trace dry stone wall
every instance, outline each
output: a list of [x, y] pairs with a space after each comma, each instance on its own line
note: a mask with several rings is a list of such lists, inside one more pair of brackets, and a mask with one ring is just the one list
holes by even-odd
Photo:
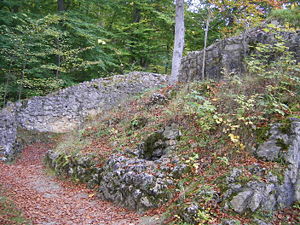
[[16, 108], [14, 104], [11, 104], [1, 111], [0, 112], [0, 159], [4, 159], [8, 158], [6, 153], [9, 152], [16, 147], [16, 143], [15, 143], [17, 131], [16, 112]]
[[[244, 62], [245, 57], [253, 52], [253, 47], [258, 43], [274, 43], [275, 39], [275, 34], [266, 32], [259, 28], [247, 31], [245, 34], [222, 40], [208, 47], [206, 51], [205, 78], [220, 80], [223, 76], [223, 72], [230, 73], [243, 74], [246, 70], [246, 66]], [[179, 77], [179, 81], [184, 82], [188, 82], [196, 80], [201, 80], [202, 78], [203, 50], [201, 51], [194, 51], [190, 53], [182, 59], [181, 64]], [[279, 33], [286, 42], [290, 50], [295, 53], [295, 57], [298, 62], [300, 61], [300, 31], [296, 32], [283, 32]]]
[[42, 97], [36, 97], [12, 104], [1, 111], [0, 112], [0, 156], [2, 160], [6, 159], [16, 151], [16, 146], [17, 128], [19, 127], [23, 129], [44, 132], [62, 133], [77, 128], [87, 116], [94, 115], [110, 109], [124, 101], [129, 97], [151, 88], [164, 84], [166, 81], [166, 76], [152, 73], [135, 72], [125, 75], [119, 75], [107, 78], [97, 79], [64, 89], [58, 92]]
[[91, 154], [83, 155], [52, 151], [48, 151], [46, 158], [46, 162], [57, 174], [75, 178], [88, 184], [90, 188], [98, 187], [98, 196], [105, 199], [127, 208], [142, 212], [149, 209], [158, 207], [170, 200], [174, 192], [171, 187], [176, 185], [176, 180], [189, 171], [189, 167], [179, 159], [175, 152], [177, 141], [181, 135], [178, 125], [174, 124], [170, 124], [169, 126], [157, 131], [145, 139], [143, 143], [132, 149], [128, 149], [123, 152], [115, 151], [108, 159], [104, 161], [95, 155]]

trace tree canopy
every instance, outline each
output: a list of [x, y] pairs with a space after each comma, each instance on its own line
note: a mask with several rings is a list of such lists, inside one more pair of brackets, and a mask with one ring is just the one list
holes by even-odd
[[[118, 0], [30, 0], [26, 1], [18, 0], [0, 0], [0, 105], [4, 105], [8, 101], [13, 101], [38, 95], [44, 95], [57, 89], [95, 78], [125, 73], [136, 70], [163, 73], [170, 73], [174, 38], [175, 20], [175, 6], [173, 0], [132, 0], [128, 1]], [[204, 34], [206, 19], [210, 10], [213, 14], [208, 37], [208, 44], [227, 35], [231, 35], [245, 26], [240, 26], [251, 17], [262, 19], [266, 17], [273, 8], [281, 8], [284, 4], [289, 5], [294, 1], [274, 1], [270, 0], [258, 1], [242, 0], [244, 1], [226, 0], [222, 1], [206, 0], [193, 1], [187, 0], [185, 4], [185, 24], [186, 28], [185, 43], [185, 52], [202, 49], [204, 45]]]

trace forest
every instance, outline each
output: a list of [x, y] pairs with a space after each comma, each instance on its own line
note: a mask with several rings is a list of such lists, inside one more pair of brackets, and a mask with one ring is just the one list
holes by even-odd
[[[122, 74], [132, 71], [145, 71], [169, 74], [171, 70], [175, 20], [175, 5], [173, 0], [133, 0], [129, 1], [119, 0], [42, 0], [0, 0], [0, 106], [4, 106], [9, 101], [14, 101], [47, 94], [56, 90], [95, 78], [110, 76], [116, 74]], [[185, 4], [185, 41], [184, 52], [203, 49], [206, 29], [208, 27], [207, 46], [216, 40], [233, 35], [266, 19], [275, 9], [286, 8], [291, 10], [276, 10], [275, 15], [288, 14], [284, 17], [291, 23], [297, 23], [294, 17], [288, 15], [297, 1], [284, 1], [270, 0], [256, 1], [244, 0], [240, 1], [230, 0], [219, 1], [213, 0], [187, 0]]]
[[209, 224], [232, 225], [267, 225], [300, 224], [300, 39], [300, 6], [297, 0], [29, 0], [0, 0], [0, 224], [83, 224], [196, 225]]

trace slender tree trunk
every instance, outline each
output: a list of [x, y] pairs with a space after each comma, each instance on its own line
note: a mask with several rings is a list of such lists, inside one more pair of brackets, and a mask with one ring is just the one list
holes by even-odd
[[65, 11], [64, 0], [57, 0], [58, 7], [58, 11], [60, 12]]
[[[65, 7], [64, 0], [57, 0], [57, 4], [58, 8], [57, 7], [58, 12], [61, 12], [65, 11]], [[61, 64], [61, 57], [60, 55], [56, 55], [56, 63], [59, 68]], [[60, 48], [60, 43], [59, 39], [56, 40], [57, 48]], [[57, 69], [56, 72], [56, 77], [59, 77], [60, 73], [59, 69]]]
[[169, 44], [167, 44], [166, 49], [166, 57], [165, 70], [165, 74], [169, 73], [168, 72], [169, 60], [169, 52], [170, 48]]
[[179, 70], [180, 68], [183, 51], [184, 45], [184, 35], [185, 31], [184, 22], [184, 0], [176, 0], [176, 9], [175, 28], [175, 32], [174, 45], [172, 63], [172, 69], [171, 76], [169, 80], [169, 81], [172, 85], [178, 81]]
[[[61, 56], [60, 55], [56, 55], [56, 64], [59, 68], [61, 65]], [[60, 46], [60, 42], [58, 38], [56, 41], [56, 46], [59, 50]], [[60, 74], [60, 70], [58, 68], [56, 71], [56, 78], [58, 78]]]
[[133, 22], [136, 23], [140, 22], [141, 18], [141, 10], [139, 8], [135, 7], [133, 11]]
[[208, 17], [206, 21], [205, 33], [204, 44], [203, 54], [202, 69], [202, 80], [206, 79], [205, 78], [206, 57], [206, 55], [207, 42], [209, 27], [210, 19], [210, 15], [208, 15]]
[[[129, 48], [131, 53], [131, 63], [134, 64], [139, 64], [142, 68], [141, 60], [138, 59], [135, 54], [135, 47], [134, 40], [138, 39], [138, 36], [136, 34], [132, 34], [132, 43]], [[132, 24], [139, 23], [141, 19], [141, 10], [138, 8], [137, 7], [135, 3], [134, 6], [132, 13]]]
[[23, 65], [22, 74], [21, 79], [21, 83], [19, 87], [18, 99], [20, 102], [22, 93], [23, 88], [23, 84], [25, 75], [24, 69], [25, 71], [25, 65]]
[[[6, 104], [6, 99], [8, 92], [9, 78], [9, 76], [7, 76], [6, 79], [5, 87], [3, 99], [3, 108]], [[10, 68], [8, 72], [10, 75], [11, 71]]]

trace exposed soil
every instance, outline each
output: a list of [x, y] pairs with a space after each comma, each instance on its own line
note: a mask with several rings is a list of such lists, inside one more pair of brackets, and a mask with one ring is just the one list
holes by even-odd
[[112, 224], [116, 225], [127, 224], [138, 224], [140, 215], [128, 210], [116, 206], [109, 202], [98, 199], [93, 191], [88, 189], [83, 185], [78, 185], [68, 181], [60, 180], [48, 174], [43, 164], [43, 157], [45, 153], [51, 146], [44, 144], [34, 144], [25, 148], [19, 159], [14, 164], [5, 164], [0, 161], [0, 184], [6, 191], [5, 195], [14, 201], [16, 205], [33, 224], [52, 225], [56, 225], [61, 224], [65, 225], [72, 224], [80, 224], [84, 225], [93, 224]]

